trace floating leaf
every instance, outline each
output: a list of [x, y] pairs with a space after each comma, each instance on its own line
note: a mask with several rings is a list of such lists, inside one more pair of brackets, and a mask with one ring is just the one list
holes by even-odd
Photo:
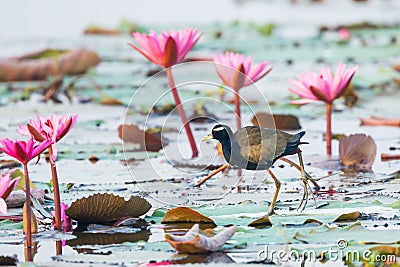
[[[22, 207], [25, 202], [26, 196], [25, 192], [21, 190], [17, 190], [12, 192], [11, 193], [7, 199], [6, 202], [9, 208], [12, 207]], [[45, 194], [44, 190], [40, 189], [31, 189], [31, 196], [36, 199], [41, 203], [45, 202], [44, 201]]]
[[0, 160], [0, 169], [8, 169], [20, 167], [22, 164], [19, 162], [15, 160]]
[[60, 74], [75, 75], [85, 73], [88, 69], [97, 65], [100, 63], [100, 57], [93, 51], [85, 49], [70, 50], [72, 51], [64, 50], [45, 50], [26, 55], [16, 58], [5, 59], [0, 62], [0, 81], [19, 81], [40, 80], [44, 80], [47, 76]]
[[203, 104], [199, 102], [198, 104], [197, 102], [193, 113], [188, 120], [193, 123], [211, 123], [216, 122], [219, 120], [217, 116], [209, 112]]
[[345, 104], [346, 106], [351, 108], [355, 105], [356, 105], [359, 99], [359, 98], [355, 91], [353, 83], [350, 83], [346, 88], [343, 94], [343, 96], [345, 100]]
[[390, 207], [394, 208], [395, 209], [400, 209], [400, 200], [399, 200], [395, 202], [390, 205]]
[[115, 98], [109, 97], [105, 98], [103, 98], [100, 102], [101, 105], [116, 106], [120, 106], [124, 105], [121, 101]]
[[264, 112], [259, 112], [254, 115], [251, 121], [252, 121], [253, 125], [265, 128], [270, 128], [282, 130], [296, 130], [301, 129], [297, 116], [291, 115], [276, 114], [272, 115]]
[[94, 164], [98, 162], [99, 160], [100, 159], [96, 156], [94, 155], [90, 155], [92, 156], [89, 156], [88, 160], [92, 163]]
[[216, 226], [215, 222], [210, 218], [207, 217], [196, 211], [186, 207], [178, 207], [168, 211], [165, 215], [162, 221], [162, 223], [167, 224], [171, 224], [171, 223], [175, 224], [186, 223], [194, 224], [197, 223], [201, 225], [203, 230], [204, 227], [209, 228], [215, 228]]
[[104, 194], [97, 193], [88, 197], [85, 197], [74, 201], [66, 211], [67, 215], [78, 222], [80, 228], [85, 228], [89, 223], [111, 224], [119, 219], [126, 217], [131, 217], [136, 218], [146, 213], [152, 206], [146, 200], [137, 196], [133, 196], [127, 201], [122, 197], [111, 194], [104, 193]]
[[368, 136], [364, 134], [352, 134], [339, 140], [339, 157], [342, 164], [351, 168], [357, 171], [370, 171], [371, 167], [374, 162], [376, 155], [376, 145], [372, 137]]
[[[26, 185], [25, 184], [25, 176], [23, 172], [22, 172], [18, 169], [16, 169], [12, 175], [12, 177], [13, 179], [19, 177], [21, 177], [18, 182], [14, 190], [25, 190]], [[32, 189], [36, 189], [36, 187], [30, 179], [29, 180], [30, 188]]]
[[9, 219], [5, 219], [5, 220], [0, 221], [0, 230], [22, 230], [24, 227], [22, 220], [18, 222], [13, 222], [13, 221]]
[[250, 223], [248, 226], [258, 228], [256, 229], [260, 229], [272, 226], [272, 224], [269, 218], [269, 216], [264, 216]]
[[359, 124], [362, 126], [387, 126], [400, 127], [400, 119], [392, 119], [373, 116], [372, 116], [369, 118], [360, 118], [361, 123]]
[[140, 150], [145, 151], [143, 150], [156, 152], [159, 151], [163, 146], [163, 144], [160, 137], [154, 134], [140, 130], [138, 126], [134, 125], [120, 125], [118, 128], [118, 135], [124, 142], [128, 142], [135, 143], [140, 145]]
[[340, 215], [339, 217], [334, 220], [334, 222], [352, 221], [356, 220], [361, 217], [361, 213], [358, 211], [354, 211], [356, 212], [352, 212]]

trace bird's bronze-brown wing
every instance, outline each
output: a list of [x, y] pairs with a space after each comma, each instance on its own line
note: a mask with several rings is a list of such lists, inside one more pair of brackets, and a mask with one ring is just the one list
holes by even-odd
[[284, 152], [286, 148], [287, 143], [292, 141], [296, 139], [295, 136], [278, 130], [263, 128], [253, 126], [249, 126], [241, 129], [234, 135], [234, 140], [237, 142], [240, 155], [244, 158], [251, 162], [261, 165], [271, 165], [274, 159], [281, 156]]

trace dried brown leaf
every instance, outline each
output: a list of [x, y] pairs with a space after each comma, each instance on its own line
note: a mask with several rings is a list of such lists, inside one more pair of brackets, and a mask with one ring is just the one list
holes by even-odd
[[351, 167], [357, 171], [370, 171], [375, 159], [377, 147], [372, 137], [368, 136], [364, 134], [355, 134], [339, 139], [339, 157], [342, 165]]
[[152, 206], [144, 199], [140, 197], [133, 196], [127, 201], [122, 197], [111, 194], [103, 193], [104, 194], [99, 193], [79, 199], [73, 202], [70, 207], [66, 210], [66, 214], [73, 219], [77, 221], [80, 225], [85, 226], [91, 223], [108, 224], [125, 217], [138, 217], [146, 213]]
[[253, 125], [265, 128], [273, 128], [281, 130], [296, 130], [301, 129], [298, 118], [297, 117], [293, 115], [275, 114], [274, 115], [263, 112], [258, 112], [260, 113], [257, 113], [253, 116], [252, 121]]
[[205, 216], [198, 212], [189, 208], [185, 207], [178, 207], [168, 211], [165, 215], [162, 221], [162, 223], [167, 224], [174, 223], [172, 224], [187, 223], [193, 224], [197, 223], [201, 226], [205, 224], [209, 227], [206, 228], [215, 228], [216, 226], [215, 222], [210, 218]]
[[369, 117], [371, 118], [360, 118], [360, 125], [363, 126], [387, 126], [400, 127], [400, 119], [391, 119], [378, 117], [374, 116]]
[[142, 150], [158, 152], [163, 146], [161, 139], [158, 135], [143, 131], [138, 126], [134, 125], [124, 125], [126, 124], [118, 126], [118, 135], [124, 142], [128, 142], [132, 143], [139, 144], [140, 146], [139, 150]]
[[75, 75], [85, 73], [88, 69], [97, 65], [100, 63], [100, 57], [93, 51], [85, 49], [70, 50], [72, 51], [62, 50], [45, 50], [30, 54], [15, 58], [11, 58], [0, 61], [0, 81], [4, 82], [15, 81], [44, 80], [47, 76], [60, 74], [65, 75]]

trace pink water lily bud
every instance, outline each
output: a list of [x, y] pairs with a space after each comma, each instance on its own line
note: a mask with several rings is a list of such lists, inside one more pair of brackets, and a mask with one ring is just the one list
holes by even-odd
[[23, 141], [13, 141], [8, 138], [3, 138], [5, 139], [0, 140], [1, 145], [0, 150], [24, 164], [27, 164], [30, 160], [34, 158], [40, 154], [52, 144], [52, 141], [46, 140], [36, 144], [36, 141], [31, 137], [27, 142]]
[[[63, 202], [61, 204], [61, 222], [63, 227], [63, 231], [65, 232], [69, 232], [72, 231], [72, 219], [66, 215], [65, 210], [67, 210], [69, 206]], [[51, 211], [51, 215], [53, 216], [53, 220], [52, 225], [55, 226], [55, 211]]]
[[242, 54], [230, 52], [226, 52], [225, 54], [217, 55], [213, 55], [213, 60], [216, 64], [215, 65], [217, 72], [224, 84], [236, 90], [238, 90], [255, 82], [259, 80], [269, 73], [272, 69], [267, 61], [262, 62], [252, 67], [252, 57], [250, 56], [246, 57]]
[[162, 66], [168, 68], [182, 61], [186, 55], [193, 47], [197, 42], [201, 36], [196, 34], [198, 33], [197, 29], [186, 28], [182, 30], [176, 31], [171, 29], [168, 33], [164, 32], [158, 35], [154, 31], [150, 31], [150, 34], [145, 34], [137, 32], [133, 33], [133, 36], [138, 44], [138, 46], [132, 44], [128, 44], [133, 48], [154, 63]]
[[0, 174], [0, 198], [4, 199], [5, 200], [14, 189], [18, 183], [21, 177], [19, 177], [12, 179], [11, 174], [9, 173], [3, 173], [5, 174]]
[[346, 65], [341, 63], [340, 63], [337, 68], [333, 77], [330, 70], [328, 67], [323, 67], [320, 74], [313, 72], [309, 72], [305, 75], [301, 74], [298, 76], [298, 80], [289, 80], [294, 87], [288, 89], [291, 91], [301, 97], [303, 99], [291, 101], [292, 104], [305, 104], [317, 101], [322, 101], [328, 103], [332, 103], [333, 101], [341, 96], [355, 74], [358, 68], [358, 65], [346, 71]]

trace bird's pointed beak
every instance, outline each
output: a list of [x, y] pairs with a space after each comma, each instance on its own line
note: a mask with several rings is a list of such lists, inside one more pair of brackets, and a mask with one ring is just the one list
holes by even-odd
[[206, 136], [201, 140], [204, 141], [209, 140], [213, 139], [213, 138], [212, 134]]

